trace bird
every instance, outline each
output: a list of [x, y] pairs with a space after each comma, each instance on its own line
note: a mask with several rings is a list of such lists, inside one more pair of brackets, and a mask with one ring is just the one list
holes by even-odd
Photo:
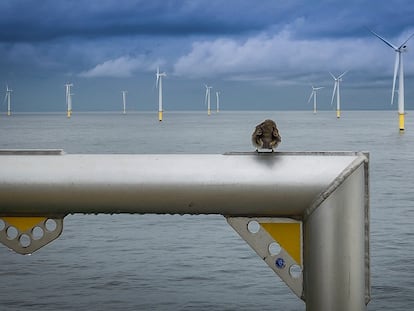
[[256, 126], [254, 131], [252, 135], [252, 143], [255, 148], [257, 152], [261, 149], [270, 149], [273, 153], [275, 147], [276, 148], [281, 141], [281, 137], [278, 129], [276, 124], [273, 120], [267, 119]]

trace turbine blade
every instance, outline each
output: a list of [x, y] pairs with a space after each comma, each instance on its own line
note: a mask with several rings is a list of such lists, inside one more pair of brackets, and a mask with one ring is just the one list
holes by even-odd
[[314, 91], [312, 91], [309, 98], [307, 102], [308, 105], [314, 95]]
[[336, 77], [330, 72], [329, 72], [333, 79], [336, 80]]
[[339, 79], [340, 79], [349, 71], [346, 71], [342, 73], [338, 78]]
[[407, 40], [402, 43], [399, 47], [398, 49], [401, 49], [414, 35], [414, 33], [410, 35]]
[[333, 101], [335, 96], [335, 94], [337, 87], [337, 82], [335, 81], [333, 92], [331, 102], [331, 107], [333, 105]]
[[394, 49], [395, 50], [396, 50], [399, 48], [395, 46], [391, 43], [382, 37], [378, 34], [371, 30], [369, 31], [381, 40], [390, 47]]
[[400, 56], [401, 56], [400, 52], [396, 52], [396, 56], [394, 69], [393, 84], [392, 90], [391, 105], [393, 105], [394, 96], [395, 90], [396, 78], [400, 63]]

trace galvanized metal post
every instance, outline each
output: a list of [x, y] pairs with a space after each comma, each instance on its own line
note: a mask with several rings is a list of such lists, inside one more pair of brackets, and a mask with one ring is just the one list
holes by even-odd
[[366, 310], [365, 299], [366, 284], [365, 265], [365, 211], [364, 207], [365, 201], [364, 167], [361, 166], [348, 177], [338, 188], [334, 189], [327, 199], [322, 202], [306, 219], [304, 223], [304, 258], [305, 262], [304, 281], [306, 307], [307, 311], [327, 311], [332, 310], [339, 311], [346, 310], [359, 311]]

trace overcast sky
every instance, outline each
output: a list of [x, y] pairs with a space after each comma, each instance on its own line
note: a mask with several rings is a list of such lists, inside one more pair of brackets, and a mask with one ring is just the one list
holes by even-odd
[[[73, 82], [73, 111], [122, 110], [122, 90], [127, 90], [127, 106], [133, 110], [158, 110], [158, 91], [154, 88], [157, 65], [168, 74], [164, 81], [164, 110], [203, 110], [204, 106], [205, 82], [213, 87], [212, 92], [221, 91], [220, 103], [223, 110], [281, 110], [291, 109], [312, 110], [311, 104], [307, 103], [313, 85], [326, 87], [319, 91], [318, 103], [319, 109], [330, 110], [333, 82], [329, 72], [338, 75], [348, 70], [341, 85], [342, 109], [397, 109], [390, 105], [395, 52], [368, 31], [369, 27], [395, 45], [401, 45], [414, 31], [414, 2], [410, 0], [348, 1], [244, 0], [196, 0], [180, 1], [158, 0], [127, 1], [115, 0], [84, 1], [56, 0], [1, 0], [0, 5], [0, 87], [4, 99], [6, 84], [13, 90], [12, 101], [14, 111], [65, 111], [65, 83]], [[414, 38], [408, 42], [408, 53], [404, 53], [406, 109], [414, 109]], [[0, 110], [6, 110], [4, 102]]]

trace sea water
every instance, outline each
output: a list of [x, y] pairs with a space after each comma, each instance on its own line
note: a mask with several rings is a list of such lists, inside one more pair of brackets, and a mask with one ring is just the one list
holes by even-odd
[[[0, 310], [305, 310], [305, 306], [275, 274], [233, 230], [220, 215], [207, 216], [173, 215], [76, 215], [65, 216], [63, 233], [60, 238], [29, 256], [21, 256], [0, 245]], [[367, 310], [414, 310], [414, 117], [409, 113], [406, 119], [406, 131], [401, 135], [398, 130], [398, 114], [393, 111], [343, 111], [341, 119], [336, 119], [334, 111], [310, 112], [262, 111], [258, 112], [228, 112], [208, 114], [201, 112], [164, 112], [164, 121], [158, 122], [156, 113], [76, 113], [68, 120], [64, 114], [16, 114], [10, 117], [0, 115], [0, 149], [30, 148], [41, 149], [63, 149], [67, 153], [222, 153], [232, 151], [253, 151], [250, 139], [254, 126], [269, 117], [277, 122], [282, 138], [279, 151], [370, 151], [370, 228], [372, 300]]]

